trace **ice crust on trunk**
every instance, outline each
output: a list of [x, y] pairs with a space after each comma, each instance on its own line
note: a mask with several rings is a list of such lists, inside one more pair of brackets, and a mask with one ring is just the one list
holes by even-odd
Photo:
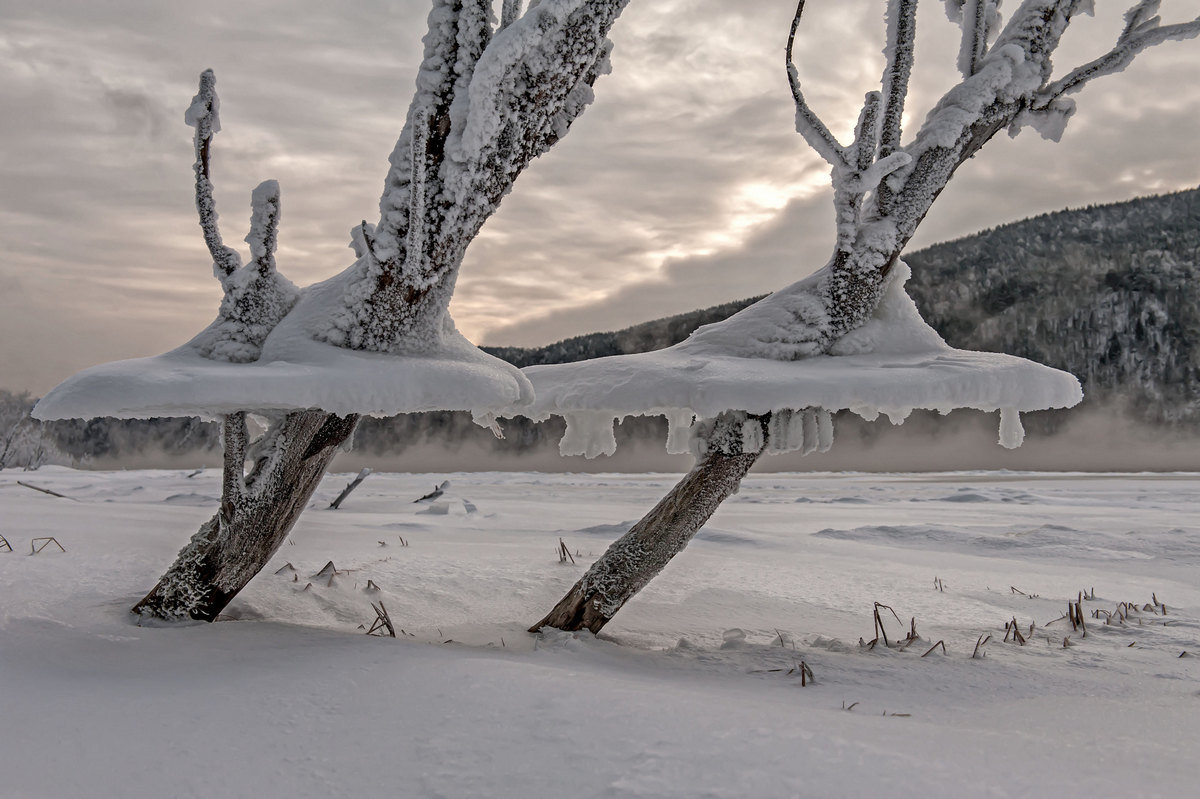
[[903, 287], [911, 272], [899, 261], [887, 278], [883, 297], [869, 321], [836, 341], [828, 354], [794, 359], [788, 346], [781, 347], [774, 359], [766, 347], [746, 350], [747, 328], [762, 330], [762, 318], [782, 311], [822, 279], [818, 275], [774, 294], [724, 321], [698, 329], [687, 341], [663, 350], [564, 364], [531, 366], [523, 370], [532, 383], [536, 398], [525, 414], [539, 420], [556, 414], [567, 418], [568, 431], [560, 445], [561, 453], [593, 456], [615, 452], [614, 420], [631, 415], [666, 415], [672, 422], [671, 449], [679, 450], [680, 426], [693, 416], [712, 419], [726, 410], [773, 416], [766, 444], [767, 453], [815, 449], [831, 440], [830, 413], [846, 409], [870, 420], [885, 414], [894, 424], [902, 423], [915, 408], [946, 412], [960, 408], [1003, 412], [1000, 443], [1008, 448], [1021, 444], [1019, 412], [1073, 406], [1083, 399], [1079, 381], [1071, 374], [1010, 355], [953, 349], [922, 319]]

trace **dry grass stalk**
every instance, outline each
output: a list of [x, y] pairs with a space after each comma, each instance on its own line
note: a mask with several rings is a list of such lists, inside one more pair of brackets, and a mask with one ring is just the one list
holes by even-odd
[[982, 633], [978, 639], [971, 657], [973, 659], [979, 659], [985, 654], [982, 650], [982, 647], [986, 645], [990, 641], [992, 636], [989, 634], [985, 637]]
[[924, 658], [936, 650], [939, 646], [942, 648], [943, 654], [948, 654], [943, 640], [940, 640], [935, 644], [920, 657]]
[[[61, 552], [66, 552], [65, 548], [53, 537], [36, 537], [31, 540], [31, 554], [37, 554], [42, 552], [48, 545], [52, 543], [59, 548]], [[43, 542], [38, 547], [38, 542]]]
[[559, 541], [558, 555], [560, 563], [566, 563], [569, 561], [573, 566], [575, 563], [575, 559], [562, 538], [560, 536]]
[[5, 548], [8, 552], [12, 552], [13, 550], [11, 545], [6, 538], [2, 535], [0, 535], [0, 547]]
[[[875, 629], [877, 638], [882, 637], [886, 648], [892, 647], [886, 635], [879, 610], [882, 608], [890, 611], [898, 622], [903, 623], [894, 609], [887, 605], [875, 601], [874, 606], [874, 615]], [[871, 646], [873, 647], [875, 642], [873, 641]]]
[[381, 600], [377, 607], [373, 602], [371, 606], [375, 610], [377, 617], [366, 634], [369, 635], [383, 636], [385, 629], [390, 637], [395, 638], [396, 632], [386, 608]]
[[939, 578], [935, 576], [934, 583], [934, 587], [937, 591], [945, 593], [945, 587], [943, 581]]

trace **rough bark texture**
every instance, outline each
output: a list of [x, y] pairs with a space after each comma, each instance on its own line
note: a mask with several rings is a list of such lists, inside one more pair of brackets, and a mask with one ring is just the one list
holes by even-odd
[[737, 491], [741, 481], [761, 455], [762, 451], [729, 453], [714, 449], [700, 458], [691, 471], [646, 515], [627, 533], [611, 545], [548, 615], [529, 629], [531, 633], [547, 627], [570, 631], [586, 629], [598, 633], [624, 605], [659, 573], [675, 555], [681, 552], [724, 500]]
[[268, 562], [286, 538], [319, 483], [334, 455], [352, 435], [357, 423], [357, 416], [340, 417], [315, 410], [288, 414], [270, 433], [250, 474], [243, 478], [244, 418], [239, 414], [226, 420], [226, 458], [221, 510], [202, 526], [152, 591], [132, 608], [132, 613], [169, 620], [189, 618], [211, 622]]

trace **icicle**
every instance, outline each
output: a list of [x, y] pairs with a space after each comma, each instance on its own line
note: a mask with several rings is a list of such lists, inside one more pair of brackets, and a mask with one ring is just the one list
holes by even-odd
[[616, 418], [611, 412], [601, 411], [580, 411], [565, 414], [566, 429], [559, 445], [560, 454], [564, 456], [579, 455], [592, 458], [602, 455], [612, 455], [616, 450], [616, 442], [614, 428]]
[[489, 412], [485, 413], [478, 413], [472, 412], [472, 423], [490, 430], [497, 439], [503, 440], [505, 437], [494, 413]]
[[1014, 449], [1021, 446], [1024, 440], [1025, 432], [1021, 422], [1019, 412], [1012, 408], [1002, 408], [1000, 414], [999, 437], [998, 443], [1005, 448]]
[[834, 433], [832, 417], [829, 411], [822, 408], [817, 408], [816, 413], [818, 432], [818, 451], [823, 453], [830, 450], [833, 443]]
[[687, 454], [691, 453], [690, 442], [690, 433], [695, 416], [691, 409], [676, 409], [666, 415], [668, 426], [668, 434], [666, 446], [668, 454]]
[[764, 445], [762, 429], [762, 425], [758, 419], [748, 419], [741, 425], [742, 453], [756, 453], [761, 451]]
[[807, 455], [813, 452], [818, 448], [820, 437], [816, 410], [812, 408], [808, 408], [803, 411], [802, 428], [802, 445], [801, 449], [802, 455]]

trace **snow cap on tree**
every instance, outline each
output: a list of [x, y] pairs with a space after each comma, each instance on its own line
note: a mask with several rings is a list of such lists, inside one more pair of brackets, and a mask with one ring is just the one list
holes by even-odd
[[[827, 354], [795, 359], [774, 356], [760, 348], [747, 351], [747, 309], [724, 321], [698, 329], [688, 340], [663, 350], [565, 364], [532, 366], [524, 370], [535, 387], [535, 401], [528, 413], [538, 419], [561, 414], [568, 424], [560, 449], [562, 454], [595, 456], [615, 452], [614, 420], [627, 415], [665, 415], [670, 422], [669, 451], [687, 451], [685, 434], [694, 417], [711, 418], [730, 410], [757, 416], [772, 414], [765, 446], [768, 453], [828, 448], [831, 438], [829, 413], [847, 409], [869, 420], [885, 415], [899, 425], [915, 408], [946, 412], [959, 408], [1002, 412], [1001, 444], [1013, 448], [1021, 443], [1018, 412], [1075, 406], [1083, 397], [1078, 380], [1068, 373], [1013, 356], [953, 349], [923, 320], [902, 285], [910, 273], [902, 261], [892, 269], [884, 295], [871, 319], [833, 344]], [[749, 322], [758, 328], [763, 312], [760, 308]], [[760, 301], [771, 307], [772, 296]]]

